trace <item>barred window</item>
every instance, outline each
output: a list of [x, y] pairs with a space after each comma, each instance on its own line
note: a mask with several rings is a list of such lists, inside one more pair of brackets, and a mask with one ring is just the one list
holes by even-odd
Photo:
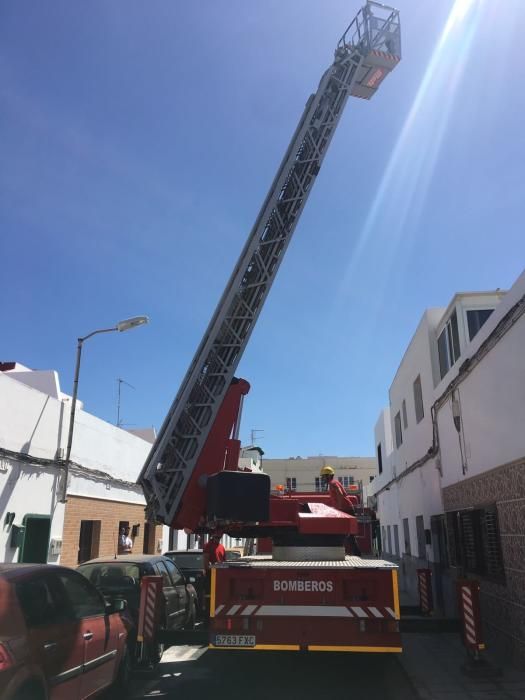
[[464, 568], [466, 572], [476, 574], [497, 581], [504, 581], [504, 571], [496, 505], [480, 508], [447, 513], [447, 532], [449, 548], [449, 555], [451, 566]]

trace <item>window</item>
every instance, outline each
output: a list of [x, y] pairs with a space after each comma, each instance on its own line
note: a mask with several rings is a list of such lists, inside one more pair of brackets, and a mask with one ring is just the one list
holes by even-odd
[[438, 338], [438, 348], [440, 371], [441, 379], [445, 376], [449, 369], [453, 366], [460, 356], [460, 349], [458, 328], [456, 311], [454, 310]]
[[473, 310], [467, 310], [467, 321], [469, 336], [469, 340], [472, 340], [493, 312], [493, 309], [477, 309]]
[[381, 551], [384, 551], [386, 548], [386, 538], [385, 527], [383, 526], [381, 526], [381, 537], [382, 541], [381, 546]]
[[316, 492], [320, 492], [322, 491], [322, 487], [321, 478], [319, 477], [315, 477], [315, 490]]
[[62, 571], [57, 575], [64, 588], [67, 600], [69, 601], [71, 610], [75, 619], [97, 616], [105, 615], [105, 605], [102, 597], [94, 587], [82, 576], [74, 572], [66, 572]]
[[496, 505], [492, 505], [481, 508], [447, 513], [447, 531], [449, 547], [449, 556], [451, 565], [464, 568], [467, 573], [474, 573], [496, 581], [504, 581], [504, 571]]
[[402, 405], [403, 425], [405, 431], [408, 427], [407, 410], [406, 406], [406, 402], [403, 398]]
[[398, 412], [395, 417], [395, 430], [396, 446], [398, 449], [401, 445], [403, 441], [402, 436], [401, 419], [400, 412]]
[[424, 417], [424, 410], [422, 392], [421, 378], [419, 374], [416, 379], [413, 383], [413, 388], [416, 422], [419, 423]]
[[341, 476], [340, 480], [344, 488], [346, 489], [350, 486], [354, 484], [354, 477], [352, 476]]
[[379, 474], [381, 474], [383, 470], [382, 457], [382, 453], [381, 444], [380, 442], [377, 446], [377, 450], [378, 470]]
[[426, 559], [426, 549], [425, 536], [424, 519], [422, 515], [416, 516], [416, 529], [418, 549], [418, 557], [421, 559]]
[[92, 584], [96, 587], [104, 590], [117, 589], [121, 590], [135, 587], [138, 583], [140, 579], [140, 571], [138, 565], [133, 563], [126, 563], [122, 560], [118, 560], [113, 563], [86, 564], [78, 568], [78, 571]]
[[158, 574], [162, 576], [163, 580], [163, 587], [172, 587], [172, 583], [167, 569], [163, 562], [159, 561], [160, 562], [156, 562], [154, 566]]
[[399, 540], [399, 533], [398, 526], [397, 524], [393, 526], [394, 534], [394, 553], [397, 559], [400, 555]]
[[391, 527], [389, 524], [387, 527], [387, 535], [388, 547], [388, 551], [391, 555], [392, 551], [392, 546], [391, 531]]
[[408, 518], [404, 518], [403, 521], [404, 546], [404, 551], [406, 555], [411, 555], [410, 532], [409, 527], [409, 523]]
[[169, 560], [164, 562], [165, 566], [166, 566], [170, 574], [172, 581], [175, 586], [183, 584], [183, 580], [182, 576], [180, 572], [176, 566], [172, 561]]
[[56, 604], [52, 591], [52, 587], [53, 581], [48, 577], [46, 578], [41, 577], [31, 580], [26, 580], [16, 583], [16, 593], [20, 603], [27, 625], [31, 628], [63, 621], [60, 617], [60, 612]]
[[286, 479], [286, 487], [287, 491], [296, 491], [297, 485], [297, 479], [294, 477], [290, 477]]

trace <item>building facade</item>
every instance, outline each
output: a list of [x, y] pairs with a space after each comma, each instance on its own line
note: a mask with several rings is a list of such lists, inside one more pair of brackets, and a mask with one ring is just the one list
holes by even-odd
[[523, 273], [508, 292], [468, 293], [457, 294], [446, 308], [426, 310], [407, 349], [389, 391], [390, 406], [381, 414], [375, 429], [378, 475], [371, 486], [381, 525], [383, 552], [400, 563], [400, 582], [407, 597], [417, 601], [416, 569], [429, 567], [433, 570], [434, 605], [445, 615], [456, 614], [455, 580], [461, 576], [473, 577], [480, 581], [482, 615], [488, 639], [522, 666], [525, 662], [525, 459], [525, 277]]
[[64, 456], [69, 426], [70, 397], [61, 392], [57, 373], [52, 371], [34, 371], [15, 363], [1, 363], [0, 369], [0, 520], [3, 526], [0, 532], [0, 561], [24, 561], [60, 563], [73, 566], [92, 557], [113, 555], [118, 547], [118, 536], [121, 527], [129, 526], [133, 536], [134, 551], [153, 553], [163, 551], [169, 547], [169, 528], [157, 527], [145, 521], [143, 493], [135, 481], [151, 446], [150, 442], [106, 422], [84, 411], [82, 403], [78, 401], [66, 499], [64, 477]]
[[319, 456], [315, 457], [299, 457], [284, 459], [270, 459], [262, 458], [261, 469], [270, 476], [273, 489], [279, 484], [291, 491], [321, 491], [320, 469], [327, 465], [334, 467], [336, 478], [346, 487], [354, 484], [366, 488], [376, 473], [375, 461], [373, 457], [352, 457]]

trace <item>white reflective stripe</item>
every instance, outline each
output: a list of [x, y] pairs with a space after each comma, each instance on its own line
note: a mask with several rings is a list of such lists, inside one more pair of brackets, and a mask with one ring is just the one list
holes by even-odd
[[473, 615], [470, 614], [465, 611], [464, 612], [464, 617], [466, 621], [467, 622], [471, 622], [469, 623], [474, 624], [474, 619]]
[[366, 612], [360, 607], [351, 607], [351, 610], [360, 618], [368, 618], [368, 616]]
[[219, 614], [223, 609], [225, 607], [222, 603], [221, 605], [217, 606], [215, 610], [215, 615]]
[[226, 614], [227, 615], [235, 615], [240, 608], [241, 608], [241, 605], [233, 605], [228, 611]]
[[289, 605], [268, 605], [260, 607], [255, 614], [257, 616], [289, 616], [312, 617], [353, 617], [350, 611], [345, 606], [311, 606]]
[[375, 607], [368, 607], [368, 610], [377, 618], [382, 618], [384, 617], [382, 613]]
[[475, 630], [473, 626], [467, 623], [465, 625], [467, 631], [471, 633], [471, 634], [475, 636]]
[[258, 606], [256, 605], [249, 605], [245, 607], [241, 614], [244, 615], [251, 615]]
[[395, 613], [391, 608], [387, 607], [384, 609], [394, 618], [396, 617]]

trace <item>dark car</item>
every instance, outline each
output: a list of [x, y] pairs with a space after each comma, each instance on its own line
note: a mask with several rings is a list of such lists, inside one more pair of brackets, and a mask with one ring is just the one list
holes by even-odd
[[71, 569], [55, 565], [19, 564], [0, 564], [0, 697], [4, 700], [56, 700], [64, 698], [79, 700], [90, 698], [116, 682], [124, 684], [129, 674], [130, 661], [126, 643], [131, 624], [122, 613], [125, 606], [122, 602], [109, 606], [98, 591], [83, 577]]
[[195, 549], [193, 550], [173, 550], [167, 552], [163, 555], [173, 561], [179, 569], [183, 572], [187, 579], [195, 588], [198, 599], [198, 608], [199, 618], [205, 614], [206, 608], [205, 590], [206, 582], [206, 575], [204, 569], [203, 549]]
[[[158, 555], [136, 555], [128, 554], [115, 557], [100, 558], [83, 563], [77, 570], [87, 578], [103, 595], [107, 600], [113, 602], [120, 599], [127, 600], [128, 611], [137, 625], [138, 619], [141, 580], [143, 576], [160, 575], [163, 580], [163, 608], [161, 614], [161, 630], [169, 631], [194, 628], [196, 617], [197, 595], [195, 590], [171, 559]], [[159, 660], [164, 647], [159, 643], [156, 648], [153, 661]], [[136, 633], [131, 639], [131, 646], [135, 647]], [[132, 647], [132, 659], [136, 659], [135, 649]]]

